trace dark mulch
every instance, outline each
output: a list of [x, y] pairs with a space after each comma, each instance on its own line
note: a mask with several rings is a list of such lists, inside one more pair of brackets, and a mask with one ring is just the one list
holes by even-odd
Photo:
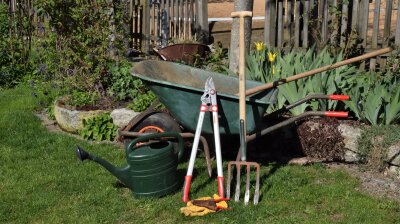
[[343, 138], [340, 133], [338, 129], [339, 124], [340, 124], [338, 120], [334, 118], [320, 118], [316, 119], [312, 119], [304, 121], [298, 126], [297, 131], [298, 135], [301, 145], [303, 151], [305, 155], [312, 158], [316, 158], [323, 159], [327, 161], [343, 161], [345, 152]]

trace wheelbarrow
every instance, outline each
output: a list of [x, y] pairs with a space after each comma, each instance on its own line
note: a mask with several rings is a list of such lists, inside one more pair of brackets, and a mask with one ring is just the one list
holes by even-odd
[[[140, 78], [157, 96], [159, 101], [165, 105], [171, 115], [159, 113], [150, 109], [136, 117], [123, 129], [119, 133], [122, 138], [137, 137], [150, 132], [162, 132], [177, 131], [181, 125], [186, 132], [180, 134], [183, 137], [194, 137], [193, 133], [195, 132], [199, 113], [200, 99], [204, 91], [204, 84], [210, 76], [214, 81], [215, 87], [218, 92], [219, 131], [222, 138], [226, 136], [239, 135], [240, 129], [237, 124], [239, 117], [238, 106], [239, 108], [239, 97], [235, 95], [239, 81], [238, 78], [195, 68], [188, 66], [169, 62], [149, 60], [137, 63], [131, 72], [133, 76]], [[299, 116], [291, 118], [281, 123], [271, 126], [265, 126], [262, 121], [264, 117], [266, 109], [277, 100], [278, 88], [271, 88], [260, 92], [246, 98], [246, 108], [247, 134], [246, 141], [250, 141], [284, 126], [309, 116], [320, 116], [347, 117], [347, 112], [328, 112], [318, 111], [306, 112]], [[288, 106], [287, 109], [291, 108], [312, 99], [343, 99], [335, 95], [331, 96], [318, 94], [310, 96], [300, 101]], [[206, 113], [204, 119], [202, 134], [213, 134], [213, 125], [210, 113]], [[211, 177], [211, 169], [208, 145], [206, 139], [202, 135], [201, 139], [206, 156], [208, 173]], [[263, 83], [246, 80], [246, 86], [250, 88], [262, 87]], [[228, 170], [228, 181], [230, 181], [230, 173]], [[229, 189], [227, 189], [227, 195], [229, 195]], [[173, 130], [168, 130], [172, 127]], [[258, 182], [256, 188], [258, 189]]]

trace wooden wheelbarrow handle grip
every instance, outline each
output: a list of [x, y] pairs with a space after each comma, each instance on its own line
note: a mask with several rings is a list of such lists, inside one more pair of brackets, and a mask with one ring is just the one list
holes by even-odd
[[366, 59], [378, 56], [387, 53], [391, 52], [393, 49], [389, 47], [385, 48], [368, 53], [352, 58], [341, 61], [334, 64], [329, 65], [318, 68], [305, 72], [282, 79], [262, 85], [246, 90], [245, 96], [251, 95], [258, 92], [272, 88], [282, 84], [297, 80], [303, 78], [314, 75], [321, 72], [329, 70], [352, 63]]
[[231, 17], [252, 17], [252, 11], [235, 11], [237, 12], [232, 12], [231, 15]]

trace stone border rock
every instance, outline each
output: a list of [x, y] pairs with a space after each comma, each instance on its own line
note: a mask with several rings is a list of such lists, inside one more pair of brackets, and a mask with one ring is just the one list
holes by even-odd
[[70, 108], [65, 105], [65, 98], [61, 98], [56, 100], [54, 104], [54, 113], [56, 120], [58, 124], [61, 129], [67, 132], [77, 134], [83, 127], [83, 119], [92, 118], [105, 113], [110, 113], [111, 116], [115, 125], [120, 128], [126, 126], [130, 120], [139, 114], [139, 113], [129, 109], [125, 108], [121, 108], [115, 109], [111, 111], [105, 110], [97, 110], [85, 111], [77, 110]]
[[101, 114], [108, 113], [110, 113], [110, 111], [103, 110], [81, 111], [73, 109], [67, 108], [65, 105], [65, 98], [61, 98], [57, 100], [56, 100], [54, 104], [54, 113], [56, 120], [58, 124], [61, 129], [67, 132], [74, 133], [78, 133], [83, 127], [83, 119], [85, 119], [92, 118]]

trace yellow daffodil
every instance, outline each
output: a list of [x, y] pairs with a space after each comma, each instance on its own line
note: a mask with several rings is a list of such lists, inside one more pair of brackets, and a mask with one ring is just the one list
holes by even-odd
[[268, 54], [268, 59], [272, 64], [275, 60], [277, 55], [277, 53], [274, 53], [268, 52], [267, 56]]
[[256, 42], [254, 43], [256, 48], [256, 51], [259, 52], [264, 50], [265, 46], [265, 44], [264, 43], [260, 41], [261, 42]]

